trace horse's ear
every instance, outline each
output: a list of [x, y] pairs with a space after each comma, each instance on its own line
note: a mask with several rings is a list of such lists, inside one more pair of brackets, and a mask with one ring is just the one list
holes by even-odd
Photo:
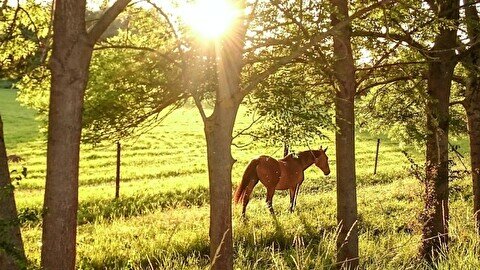
[[328, 146], [323, 150], [324, 152], [325, 154], [328, 148]]
[[320, 150], [322, 150], [322, 144], [320, 147]]

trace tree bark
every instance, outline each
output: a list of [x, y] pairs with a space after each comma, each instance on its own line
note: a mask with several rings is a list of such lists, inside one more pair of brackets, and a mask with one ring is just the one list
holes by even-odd
[[79, 152], [83, 98], [88, 78], [88, 69], [92, 52], [92, 47], [88, 42], [85, 21], [85, 1], [57, 1], [55, 6], [54, 23], [54, 40], [50, 67], [52, 76], [50, 98], [48, 134], [47, 155], [47, 168], [44, 207], [41, 262], [43, 269], [75, 269], [77, 208], [78, 204], [78, 178]]
[[474, 201], [473, 210], [475, 221], [477, 234], [480, 234], [480, 91], [479, 84], [477, 84], [477, 87], [470, 97], [469, 103], [466, 107], [467, 114], [470, 145], [471, 169], [472, 176], [473, 190], [473, 199]]
[[[471, 170], [472, 178], [474, 203], [473, 204], [473, 210], [477, 234], [480, 234], [480, 75], [477, 68], [480, 66], [480, 49], [474, 49], [464, 58], [462, 62], [467, 71], [467, 83], [465, 97], [463, 104], [466, 111], [468, 126], [470, 145]], [[465, 14], [467, 27], [467, 31], [472, 47], [480, 41], [480, 18], [476, 7], [473, 0], [468, 0], [464, 2], [469, 6], [466, 7]]]
[[[336, 79], [335, 117], [337, 126], [336, 139], [337, 199], [337, 222], [340, 226], [340, 230], [337, 242], [337, 263], [339, 267], [347, 269], [353, 269], [357, 267], [359, 262], [358, 247], [357, 205], [356, 186], [355, 157], [354, 96], [356, 91], [355, 74], [355, 69], [352, 52], [351, 43], [351, 31], [349, 26], [345, 26], [334, 33], [334, 53], [336, 60], [334, 64], [334, 70]], [[333, 27], [342, 21], [348, 19], [348, 0], [331, 0], [334, 10], [331, 17]]]
[[[456, 29], [441, 27], [436, 37], [434, 46], [429, 53], [430, 59], [428, 74], [428, 80], [427, 93], [429, 98], [426, 108], [427, 119], [426, 154], [425, 204], [423, 218], [422, 246], [420, 250], [421, 256], [430, 262], [434, 260], [444, 247], [448, 247], [448, 224], [449, 216], [448, 193], [448, 147], [449, 109], [450, 91], [453, 74], [457, 61], [455, 57], [456, 35]], [[442, 20], [447, 20], [458, 25], [459, 7], [458, 0], [451, 0], [447, 1], [439, 1], [438, 6], [439, 10], [437, 16]]]
[[14, 270], [19, 269], [26, 269], [27, 262], [21, 235], [20, 225], [18, 220], [17, 211], [14, 194], [14, 187], [11, 183], [10, 173], [8, 165], [6, 148], [3, 130], [3, 122], [0, 115], [0, 206], [0, 269], [10, 269]]
[[475, 56], [470, 63], [476, 66], [468, 65], [464, 65], [468, 71], [468, 81], [466, 89], [465, 99], [463, 102], [466, 112], [468, 124], [468, 128], [470, 147], [471, 169], [473, 192], [473, 210], [476, 232], [480, 235], [480, 77], [477, 70], [478, 65], [480, 61], [480, 51], [475, 51]]
[[231, 148], [233, 129], [238, 109], [243, 98], [240, 92], [240, 75], [242, 64], [242, 60], [243, 44], [224, 42], [221, 49], [220, 55], [216, 55], [219, 59], [218, 65], [219, 86], [216, 92], [216, 100], [213, 114], [209, 117], [205, 119], [205, 132], [207, 143], [207, 151], [209, 174], [210, 198], [210, 252], [212, 269], [223, 270], [228, 270], [233, 269], [232, 213], [231, 205], [232, 201], [232, 179], [231, 172], [234, 160], [231, 154]]
[[[232, 211], [232, 167], [235, 161], [231, 153], [232, 134], [238, 109], [245, 95], [241, 90], [240, 81], [243, 64], [243, 52], [246, 29], [243, 19], [240, 15], [235, 21], [229, 34], [215, 44], [218, 86], [215, 92], [215, 103], [212, 115], [206, 116], [200, 103], [196, 101], [203, 120], [207, 145], [207, 151], [209, 178], [210, 204], [210, 251], [211, 269], [218, 270], [233, 270]], [[241, 1], [243, 7], [245, 2]]]
[[231, 153], [231, 147], [233, 127], [238, 109], [239, 104], [228, 104], [222, 103], [215, 106], [215, 112], [205, 123], [205, 132], [207, 143], [207, 152], [209, 176], [210, 204], [210, 254], [212, 269], [233, 269], [233, 253], [232, 230], [232, 177], [231, 173], [234, 162]]
[[87, 33], [85, 20], [86, 0], [65, 0], [55, 2], [53, 29], [54, 30], [52, 55], [50, 61], [51, 81], [47, 153], [47, 170], [44, 203], [41, 261], [42, 268], [47, 270], [54, 269], [75, 269], [76, 243], [76, 231], [78, 200], [78, 185], [79, 151], [81, 132], [83, 100], [88, 77], [88, 71], [94, 44], [109, 25], [126, 6], [131, 0], [118, 0], [110, 7]]

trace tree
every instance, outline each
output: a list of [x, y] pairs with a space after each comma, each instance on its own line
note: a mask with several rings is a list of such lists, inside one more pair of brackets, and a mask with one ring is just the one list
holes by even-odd
[[[337, 240], [337, 264], [347, 269], [358, 267], [358, 236], [357, 215], [356, 179], [355, 166], [355, 124], [354, 101], [356, 91], [355, 68], [352, 51], [351, 42], [351, 31], [348, 25], [337, 30], [333, 35], [333, 49], [335, 58], [334, 67], [334, 73], [336, 80], [335, 115], [335, 120], [337, 128], [335, 135], [336, 139], [337, 181], [337, 223], [340, 227], [340, 231]], [[333, 27], [340, 22], [348, 20], [348, 1], [344, 0], [332, 0], [331, 3], [333, 7], [331, 18]]]
[[[174, 109], [183, 104], [187, 94], [183, 91], [181, 74], [183, 71], [180, 65], [179, 53], [173, 50], [176, 48], [175, 39], [166, 24], [161, 24], [153, 29], [149, 29], [150, 25], [158, 24], [159, 16], [157, 10], [131, 7], [127, 9], [122, 16], [116, 19], [113, 26], [109, 27], [108, 35], [104, 34], [95, 46], [89, 71], [90, 75], [85, 94], [82, 119], [82, 142], [96, 144], [107, 141], [115, 143], [123, 142], [160, 123], [163, 118]], [[48, 104], [49, 93], [47, 86], [52, 78], [50, 72], [43, 66], [39, 66], [16, 83], [20, 90], [19, 98], [22, 103], [37, 110], [45, 127], [47, 126]], [[162, 113], [169, 107], [168, 113]]]
[[[37, 46], [43, 40], [45, 32], [41, 35], [32, 30], [37, 22], [48, 20], [48, 17], [44, 11], [42, 5], [28, 1], [11, 7], [7, 1], [2, 1], [0, 7], [0, 78], [5, 79], [16, 79], [23, 72], [31, 68], [41, 60], [42, 55]], [[8, 163], [7, 153], [5, 140], [3, 132], [3, 122], [0, 115], [0, 226], [0, 269], [26, 269], [27, 265], [27, 260], [25, 254], [14, 194], [14, 187], [11, 182], [11, 178]]]
[[8, 165], [6, 148], [3, 131], [3, 122], [0, 114], [0, 206], [0, 269], [26, 269], [27, 260], [26, 259], [17, 212], [14, 194], [14, 186], [12, 186]]
[[232, 34], [215, 44], [217, 66], [218, 86], [215, 90], [215, 100], [213, 112], [207, 117], [198, 98], [196, 102], [203, 120], [207, 146], [210, 199], [210, 256], [212, 269], [233, 269], [232, 216], [232, 174], [232, 168], [234, 161], [231, 152], [232, 134], [237, 112], [244, 95], [241, 91], [240, 84], [241, 72], [243, 65], [243, 49], [246, 31], [243, 18], [236, 18], [232, 27]]
[[430, 8], [435, 12], [439, 25], [439, 30], [432, 48], [427, 54], [430, 59], [427, 75], [427, 92], [429, 99], [427, 103], [427, 113], [426, 162], [425, 197], [425, 207], [423, 215], [423, 227], [421, 255], [428, 261], [433, 260], [441, 251], [443, 247], [448, 245], [448, 222], [449, 218], [448, 191], [448, 149], [449, 115], [450, 92], [454, 71], [457, 61], [455, 50], [456, 46], [457, 30], [459, 15], [459, 0], [451, 0], [447, 1], [429, 1]]
[[130, 0], [119, 0], [112, 5], [95, 24], [87, 32], [85, 20], [86, 1], [65, 0], [55, 2], [53, 26], [53, 47], [50, 61], [51, 77], [51, 86], [49, 110], [47, 157], [47, 172], [45, 192], [42, 241], [41, 264], [44, 269], [75, 269], [76, 219], [78, 204], [78, 180], [79, 150], [82, 121], [82, 111], [84, 94], [88, 79], [88, 70], [94, 45], [108, 26], [127, 5]]
[[[459, 1], [425, 1], [425, 6], [417, 7], [409, 1], [402, 3], [404, 7], [400, 12], [390, 12], [386, 18], [387, 26], [384, 31], [377, 27], [375, 31], [360, 31], [366, 36], [396, 41], [393, 48], [406, 44], [418, 54], [410, 61], [385, 64], [384, 66], [406, 68], [404, 76], [388, 79], [381, 83], [373, 82], [372, 85], [387, 85], [394, 82], [402, 82], [406, 86], [421, 91], [409, 91], [413, 93], [418, 93], [420, 97], [424, 97], [422, 106], [425, 110], [418, 119], [425, 120], [420, 122], [425, 124], [424, 131], [419, 133], [424, 139], [426, 150], [426, 161], [425, 178], [423, 182], [425, 186], [424, 209], [422, 216], [423, 230], [420, 254], [428, 261], [434, 260], [444, 247], [448, 246], [448, 143], [449, 125], [451, 118], [449, 107], [451, 88], [455, 67], [458, 62], [458, 57], [455, 52], [459, 19]], [[423, 65], [424, 69], [420, 69], [420, 72], [408, 72], [412, 66]], [[406, 105], [406, 110], [419, 116], [418, 112], [412, 109], [415, 103]], [[402, 12], [408, 19], [400, 21]]]
[[478, 69], [480, 65], [480, 50], [477, 45], [480, 40], [480, 18], [474, 1], [466, 1], [465, 15], [466, 27], [468, 37], [471, 48], [463, 54], [465, 55], [461, 58], [462, 65], [466, 68], [466, 82], [464, 98], [461, 102], [466, 112], [468, 124], [468, 131], [470, 143], [470, 148], [471, 170], [473, 190], [473, 202], [474, 200], [473, 210], [476, 226], [477, 233], [480, 233], [480, 73]]

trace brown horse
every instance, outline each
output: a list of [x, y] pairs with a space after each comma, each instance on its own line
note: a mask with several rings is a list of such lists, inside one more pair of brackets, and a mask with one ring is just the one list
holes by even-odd
[[304, 171], [313, 164], [320, 168], [327, 176], [330, 172], [327, 155], [325, 154], [328, 147], [323, 150], [321, 146], [319, 150], [309, 150], [301, 152], [296, 156], [291, 153], [282, 159], [277, 160], [269, 156], [261, 156], [251, 161], [245, 171], [242, 180], [235, 193], [234, 198], [235, 204], [242, 200], [243, 206], [242, 215], [245, 216], [246, 208], [249, 202], [249, 198], [256, 184], [260, 181], [267, 188], [267, 199], [266, 197], [267, 206], [272, 214], [274, 214], [274, 210], [272, 205], [272, 201], [275, 190], [290, 190], [290, 211], [293, 212], [296, 204], [296, 199], [300, 186], [304, 180]]

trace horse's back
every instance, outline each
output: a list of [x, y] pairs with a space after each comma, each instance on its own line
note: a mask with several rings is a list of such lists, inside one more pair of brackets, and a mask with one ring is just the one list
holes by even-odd
[[257, 173], [259, 177], [259, 178], [264, 185], [276, 185], [280, 177], [281, 172], [280, 168], [279, 163], [275, 158], [269, 156], [263, 155], [258, 158], [259, 162], [258, 166], [257, 167]]
[[294, 188], [298, 184], [302, 182], [304, 177], [302, 167], [298, 160], [293, 154], [290, 154], [285, 157], [279, 161], [281, 172], [279, 183], [277, 185], [276, 189], [282, 190]]

